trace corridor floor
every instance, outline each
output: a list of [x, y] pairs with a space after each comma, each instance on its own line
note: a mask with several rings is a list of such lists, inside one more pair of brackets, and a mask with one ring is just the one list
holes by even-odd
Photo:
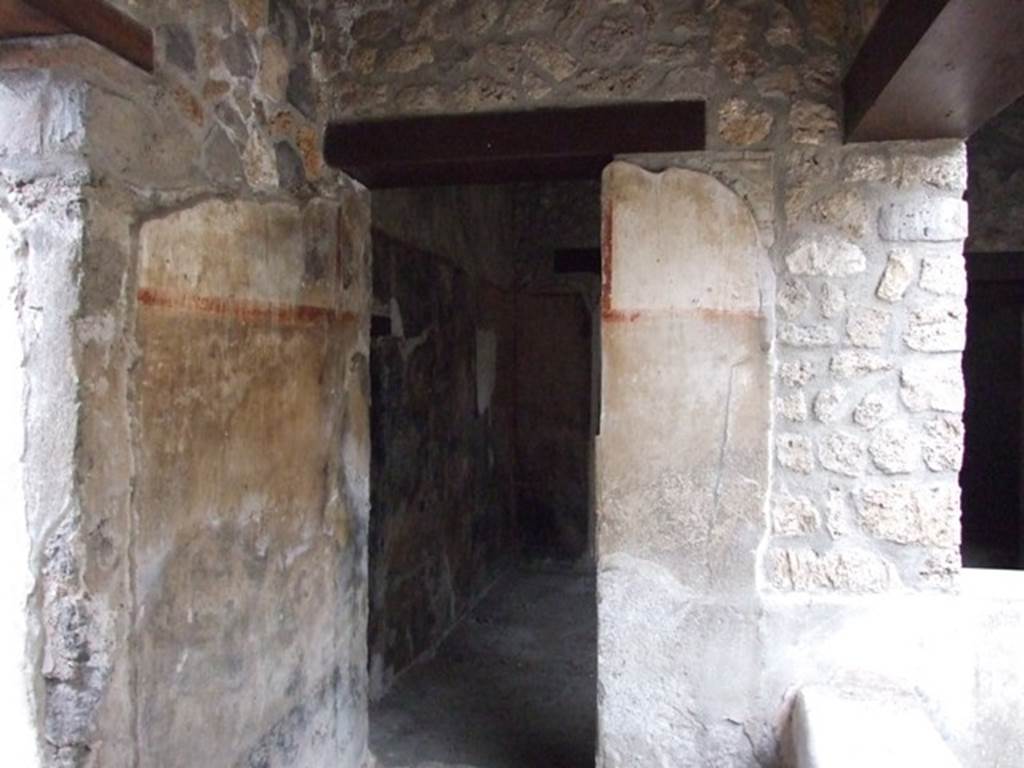
[[596, 601], [593, 575], [574, 572], [520, 569], [510, 572], [497, 583], [469, 617], [454, 630], [435, 657], [406, 672], [382, 701], [370, 708], [371, 745], [381, 768], [439, 765], [481, 768], [593, 768], [596, 733]]

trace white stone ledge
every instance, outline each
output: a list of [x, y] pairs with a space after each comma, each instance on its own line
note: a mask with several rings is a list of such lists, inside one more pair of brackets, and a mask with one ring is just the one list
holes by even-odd
[[982, 600], [1015, 601], [1024, 602], [1024, 571], [972, 568], [963, 568], [959, 578], [959, 593], [961, 597]]
[[813, 686], [802, 689], [797, 695], [792, 716], [792, 732], [795, 768], [907, 768], [911, 766], [927, 766], [931, 768], [959, 768], [960, 764], [927, 717], [914, 701], [885, 692], [844, 692]]

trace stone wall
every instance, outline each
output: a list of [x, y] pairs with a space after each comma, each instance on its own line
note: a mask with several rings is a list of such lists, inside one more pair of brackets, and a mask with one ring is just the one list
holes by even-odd
[[[774, 442], [779, 467], [772, 480], [771, 529], [775, 532], [765, 562], [766, 584], [778, 589], [859, 591], [946, 584], [958, 566], [956, 474], [962, 437], [956, 380], [964, 326], [962, 262], [957, 259], [966, 224], [962, 156], [955, 146], [916, 147], [896, 145], [857, 152], [840, 150], [840, 74], [853, 46], [877, 16], [879, 3], [653, 3], [636, 5], [545, 0], [530, 5], [481, 2], [433, 4], [428, 8], [383, 5], [334, 18], [343, 35], [324, 53], [328, 106], [334, 116], [482, 109], [634, 99], [705, 98], [709, 103], [709, 153], [681, 159], [633, 158], [652, 169], [675, 164], [710, 172], [725, 181], [750, 207], [779, 277], [778, 316], [773, 332], [778, 346], [777, 399]], [[919, 507], [937, 510], [925, 526]], [[465, 23], [439, 24], [441, 12]], [[922, 377], [935, 392], [922, 392]]]
[[337, 116], [493, 109], [530, 105], [654, 99], [708, 98], [716, 131], [712, 145], [769, 145], [783, 136], [831, 134], [837, 129], [838, 81], [849, 34], [845, 0], [801, 4], [777, 2], [718, 3], [699, 0], [626, 4], [593, 0], [535, 0], [518, 4], [491, 0], [448, 0], [417, 4], [380, 3], [335, 11], [329, 28], [336, 30], [319, 53], [331, 113]]
[[[708, 102], [709, 152], [683, 156], [627, 158], [652, 172], [679, 166], [718, 179], [748, 208], [774, 285], [760, 291], [749, 330], [731, 385], [755, 386], [756, 393], [729, 403], [727, 378], [708, 380], [717, 363], [711, 348], [689, 346], [676, 333], [646, 343], [610, 340], [605, 318], [601, 441], [613, 441], [609, 408], [617, 391], [625, 423], [646, 425], [650, 456], [639, 457], [632, 474], [610, 458], [599, 463], [598, 562], [600, 586], [602, 765], [775, 763], [781, 756], [787, 703], [794, 687], [811, 682], [884, 688], [918, 696], [967, 764], [1014, 764], [1021, 740], [995, 724], [1012, 721], [1021, 699], [1009, 688], [981, 701], [962, 682], [982, 668], [974, 649], [1012, 637], [1019, 624], [971, 614], [992, 636], [972, 635], [971, 647], [943, 645], [931, 662], [957, 668], [954, 683], [931, 677], [926, 664], [901, 664], [932, 630], [952, 634], [966, 606], [940, 591], [956, 589], [959, 567], [958, 493], [963, 393], [959, 364], [964, 332], [962, 240], [966, 235], [964, 152], [957, 144], [841, 146], [840, 81], [846, 61], [878, 12], [879, 3], [696, 2], [625, 4], [588, 0], [521, 4], [455, 1], [421, 6], [384, 3], [334, 14], [339, 36], [321, 51], [329, 110], [335, 117], [495, 109], [651, 99], [702, 98]], [[642, 296], [659, 288], [635, 276], [639, 309], [669, 315], [681, 308], [672, 297], [654, 308]], [[729, 338], [729, 320], [708, 314], [702, 339]], [[691, 485], [676, 459], [692, 455], [710, 463]], [[892, 600], [921, 619], [889, 630]], [[850, 647], [843, 637], [887, 637], [891, 658], [878, 646]], [[1011, 676], [1012, 659], [1000, 650], [991, 662]], [[748, 447], [705, 456], [701, 447], [734, 444]], [[627, 301], [620, 333], [636, 330]], [[656, 378], [665, 366], [679, 368], [671, 382]], [[692, 438], [685, 450], [669, 436], [678, 432]], [[630, 398], [651, 391], [643, 408]], [[658, 454], [656, 435], [673, 446]], [[749, 274], [738, 256], [734, 275]], [[608, 381], [614, 370], [628, 386]], [[697, 407], [706, 392], [720, 395]]]
[[309, 53], [315, 8], [300, 4], [151, 4], [127, 9], [157, 28], [157, 73], [149, 77], [76, 37], [4, 44], [0, 79], [2, 219], [13, 234], [5, 240], [5, 331], [20, 344], [5, 359], [18, 366], [5, 412], [24, 427], [25, 445], [15, 471], [22, 481], [27, 537], [21, 536], [28, 573], [13, 573], [28, 593], [23, 645], [28, 653], [22, 697], [36, 714], [36, 754], [19, 766], [363, 764], [366, 750], [365, 560], [369, 493], [369, 209], [365, 195], [324, 168], [317, 145], [320, 121]]
[[904, 586], [945, 585], [959, 568], [959, 472], [963, 441], [961, 418], [964, 397], [960, 358], [965, 343], [966, 287], [962, 245], [966, 233], [965, 162], [961, 146], [940, 143], [845, 150], [827, 160], [818, 153], [812, 180], [799, 190], [808, 197], [782, 260], [777, 301], [778, 378], [775, 447], [777, 464], [770, 523], [774, 539], [765, 559], [769, 583], [780, 588], [879, 591]]
[[514, 302], [511, 284], [493, 282], [509, 270], [499, 257], [508, 244], [501, 220], [505, 215], [499, 194], [428, 190], [374, 193], [373, 271], [374, 333], [371, 356], [373, 448], [370, 541], [370, 622], [371, 696], [381, 697], [397, 674], [435, 647], [517, 555], [514, 480]]

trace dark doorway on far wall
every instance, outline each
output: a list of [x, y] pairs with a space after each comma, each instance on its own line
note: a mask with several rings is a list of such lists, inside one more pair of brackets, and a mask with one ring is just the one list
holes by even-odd
[[967, 342], [963, 363], [966, 392], [964, 465], [960, 476], [963, 495], [963, 564], [968, 567], [1024, 569], [1024, 512], [1022, 508], [1024, 444], [1024, 253], [968, 253], [968, 307]]

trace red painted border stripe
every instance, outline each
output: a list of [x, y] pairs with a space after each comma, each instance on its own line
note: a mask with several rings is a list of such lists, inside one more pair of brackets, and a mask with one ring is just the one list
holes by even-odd
[[145, 306], [221, 317], [243, 323], [266, 323], [276, 325], [296, 325], [303, 326], [326, 325], [357, 320], [357, 314], [319, 306], [279, 304], [260, 300], [183, 294], [148, 288], [140, 288], [137, 293], [138, 302]]

